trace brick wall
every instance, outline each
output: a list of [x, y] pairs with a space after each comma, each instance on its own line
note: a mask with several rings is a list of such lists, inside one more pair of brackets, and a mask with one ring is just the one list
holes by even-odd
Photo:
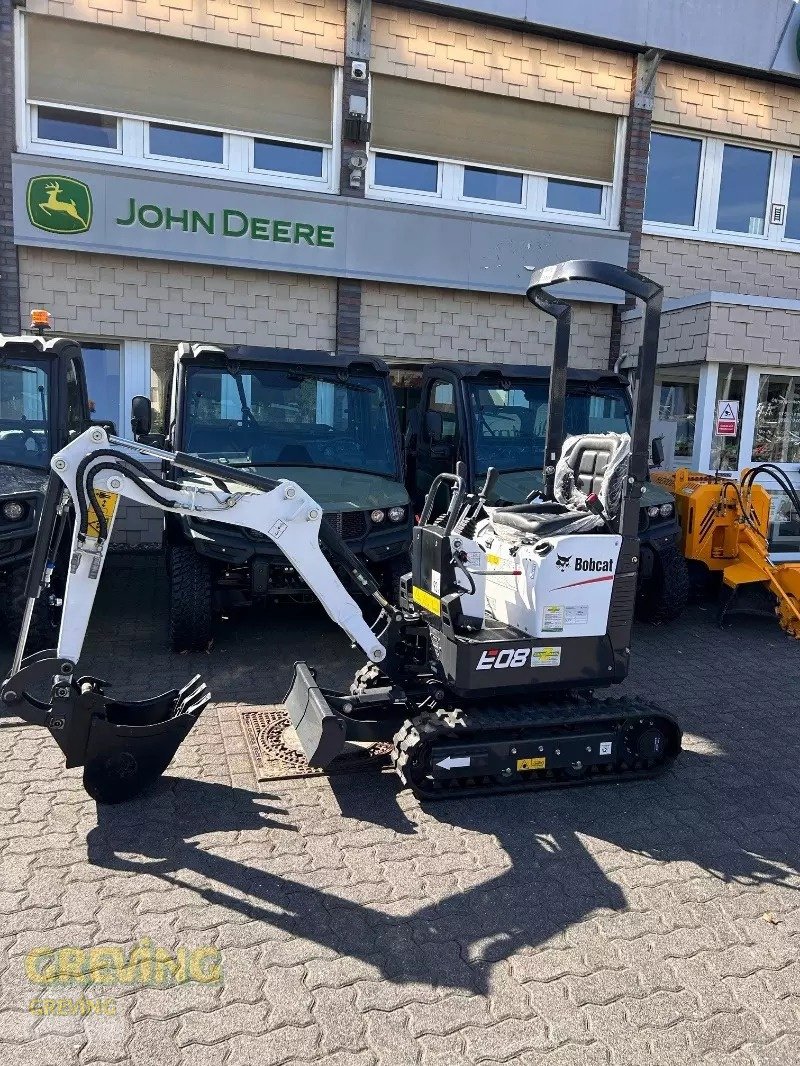
[[27, 11], [89, 21], [124, 28], [157, 33], [296, 58], [333, 64], [341, 63], [344, 47], [344, 0], [303, 0], [302, 4], [286, 0], [27, 0]]
[[490, 25], [477, 26], [464, 21], [397, 7], [375, 5], [372, 17], [372, 72], [414, 78], [446, 85], [624, 115], [629, 105], [632, 61], [629, 56], [589, 45], [560, 41]]
[[[494, 294], [478, 294], [440, 289], [371, 283], [364, 283], [362, 299], [361, 347], [363, 353], [384, 358], [403, 357], [427, 360], [463, 359], [478, 362], [526, 362], [546, 364], [551, 363], [554, 328], [552, 319], [537, 311], [522, 297]], [[572, 365], [600, 369], [606, 367], [611, 323], [611, 308], [599, 305], [576, 304], [573, 311], [572, 348]]]
[[800, 299], [800, 254], [768, 248], [756, 248], [645, 234], [642, 241], [641, 272], [665, 286], [666, 296], [673, 297], [707, 291], [729, 292], [738, 294]]
[[54, 316], [58, 331], [99, 337], [140, 338], [154, 341], [186, 339], [234, 343], [255, 343], [294, 348], [333, 348], [335, 341], [336, 281], [310, 276], [88, 254], [48, 249], [20, 248], [21, 306], [24, 315], [31, 306], [46, 306]]
[[[781, 367], [791, 369], [800, 368], [800, 313], [777, 308], [766, 308], [710, 302], [694, 307], [676, 309], [663, 314], [659, 348], [659, 363], [669, 365], [709, 361]], [[642, 318], [624, 321], [622, 350], [626, 355], [635, 353], [641, 341]]]
[[796, 146], [800, 145], [800, 89], [788, 85], [758, 80], [727, 72], [701, 69], [674, 62], [663, 62], [656, 81], [656, 93], [653, 122], [707, 131], [717, 135], [732, 135]]

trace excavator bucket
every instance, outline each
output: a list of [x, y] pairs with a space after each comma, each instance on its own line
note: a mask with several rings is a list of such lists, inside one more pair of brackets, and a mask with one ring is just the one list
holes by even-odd
[[198, 675], [183, 687], [146, 700], [125, 702], [109, 698], [106, 694], [107, 683], [92, 677], [71, 678], [68, 663], [59, 662], [52, 651], [44, 651], [24, 659], [20, 670], [2, 685], [3, 709], [31, 724], [46, 726], [65, 755], [67, 767], [84, 766], [84, 786], [91, 797], [99, 802], [112, 804], [130, 800], [154, 782], [165, 770], [211, 697], [207, 688]]

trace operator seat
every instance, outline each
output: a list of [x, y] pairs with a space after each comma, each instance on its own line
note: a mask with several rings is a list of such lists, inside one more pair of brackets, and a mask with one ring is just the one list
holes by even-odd
[[[630, 453], [630, 435], [610, 432], [569, 437], [565, 441], [555, 470], [554, 489], [555, 501], [533, 500], [520, 505], [488, 509], [495, 533], [502, 539], [516, 543], [536, 541], [548, 536], [585, 533], [616, 528], [619, 518]], [[591, 493], [596, 494], [603, 508], [603, 514], [595, 514], [587, 507], [587, 499]]]

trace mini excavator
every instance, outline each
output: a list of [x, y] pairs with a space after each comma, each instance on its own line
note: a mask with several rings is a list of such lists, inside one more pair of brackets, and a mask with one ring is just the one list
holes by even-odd
[[720, 603], [719, 621], [722, 625], [728, 616], [737, 613], [763, 614], [765, 610], [746, 606], [741, 597], [749, 591], [768, 592], [774, 604], [767, 611], [775, 613], [782, 628], [793, 637], [800, 638], [800, 565], [793, 563], [776, 564], [770, 561], [768, 533], [771, 502], [767, 490], [755, 480], [760, 477], [769, 478], [788, 496], [795, 510], [800, 512], [800, 498], [786, 473], [779, 467], [766, 463], [746, 469], [738, 481], [724, 476], [695, 473], [683, 468], [670, 472], [652, 472], [651, 479], [674, 494], [681, 529], [683, 553], [689, 563], [697, 564], [711, 574], [721, 573], [723, 592]]
[[[661, 287], [639, 274], [605, 263], [572, 261], [532, 272], [527, 299], [555, 321], [555, 345], [550, 385], [544, 489], [519, 506], [488, 507], [493, 471], [480, 492], [469, 488], [463, 470], [436, 478], [414, 532], [412, 572], [402, 580], [398, 605], [387, 602], [374, 579], [325, 520], [320, 507], [299, 485], [180, 453], [174, 454], [122, 439], [93, 426], [54, 456], [26, 588], [27, 606], [11, 672], [1, 687], [4, 712], [49, 729], [71, 767], [84, 766], [84, 788], [101, 803], [131, 799], [163, 772], [211, 697], [201, 680], [140, 703], [112, 699], [102, 679], [79, 674], [78, 666], [119, 498], [257, 531], [278, 545], [331, 617], [368, 658], [346, 693], [321, 688], [307, 663], [297, 663], [285, 705], [310, 766], [325, 768], [352, 742], [390, 742], [392, 762], [403, 783], [424, 799], [636, 779], [667, 768], [681, 750], [681, 729], [663, 710], [634, 698], [598, 699], [593, 690], [620, 684], [628, 673], [637, 578], [639, 505], [648, 472], [650, 422], [662, 296]], [[562, 440], [570, 337], [570, 305], [548, 290], [571, 281], [611, 286], [645, 302], [645, 324], [632, 434], [591, 434]], [[67, 494], [75, 504], [75, 519], [58, 647], [24, 657], [27, 629], [36, 600], [46, 586], [51, 559], [63, 530]], [[356, 596], [377, 601], [381, 615], [371, 628], [342, 580], [350, 582]], [[434, 517], [436, 501], [444, 496], [446, 510]], [[162, 476], [152, 473], [153, 460], [162, 462]]]

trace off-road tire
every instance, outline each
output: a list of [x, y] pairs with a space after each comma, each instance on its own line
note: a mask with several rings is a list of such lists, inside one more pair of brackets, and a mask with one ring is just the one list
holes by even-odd
[[[29, 566], [25, 564], [16, 567], [7, 575], [1, 610], [6, 621], [6, 629], [11, 640], [16, 643], [20, 632], [26, 603], [25, 588]], [[54, 647], [57, 641], [58, 633], [54, 611], [42, 595], [35, 605], [26, 645], [26, 654]]]
[[172, 545], [168, 551], [167, 562], [170, 589], [169, 608], [169, 640], [172, 651], [206, 651], [212, 639], [213, 611], [213, 591], [211, 570], [206, 560], [188, 545]]
[[644, 584], [638, 595], [636, 616], [638, 620], [654, 625], [666, 624], [678, 618], [684, 611], [689, 601], [690, 579], [686, 560], [677, 545], [655, 554], [652, 576]]

